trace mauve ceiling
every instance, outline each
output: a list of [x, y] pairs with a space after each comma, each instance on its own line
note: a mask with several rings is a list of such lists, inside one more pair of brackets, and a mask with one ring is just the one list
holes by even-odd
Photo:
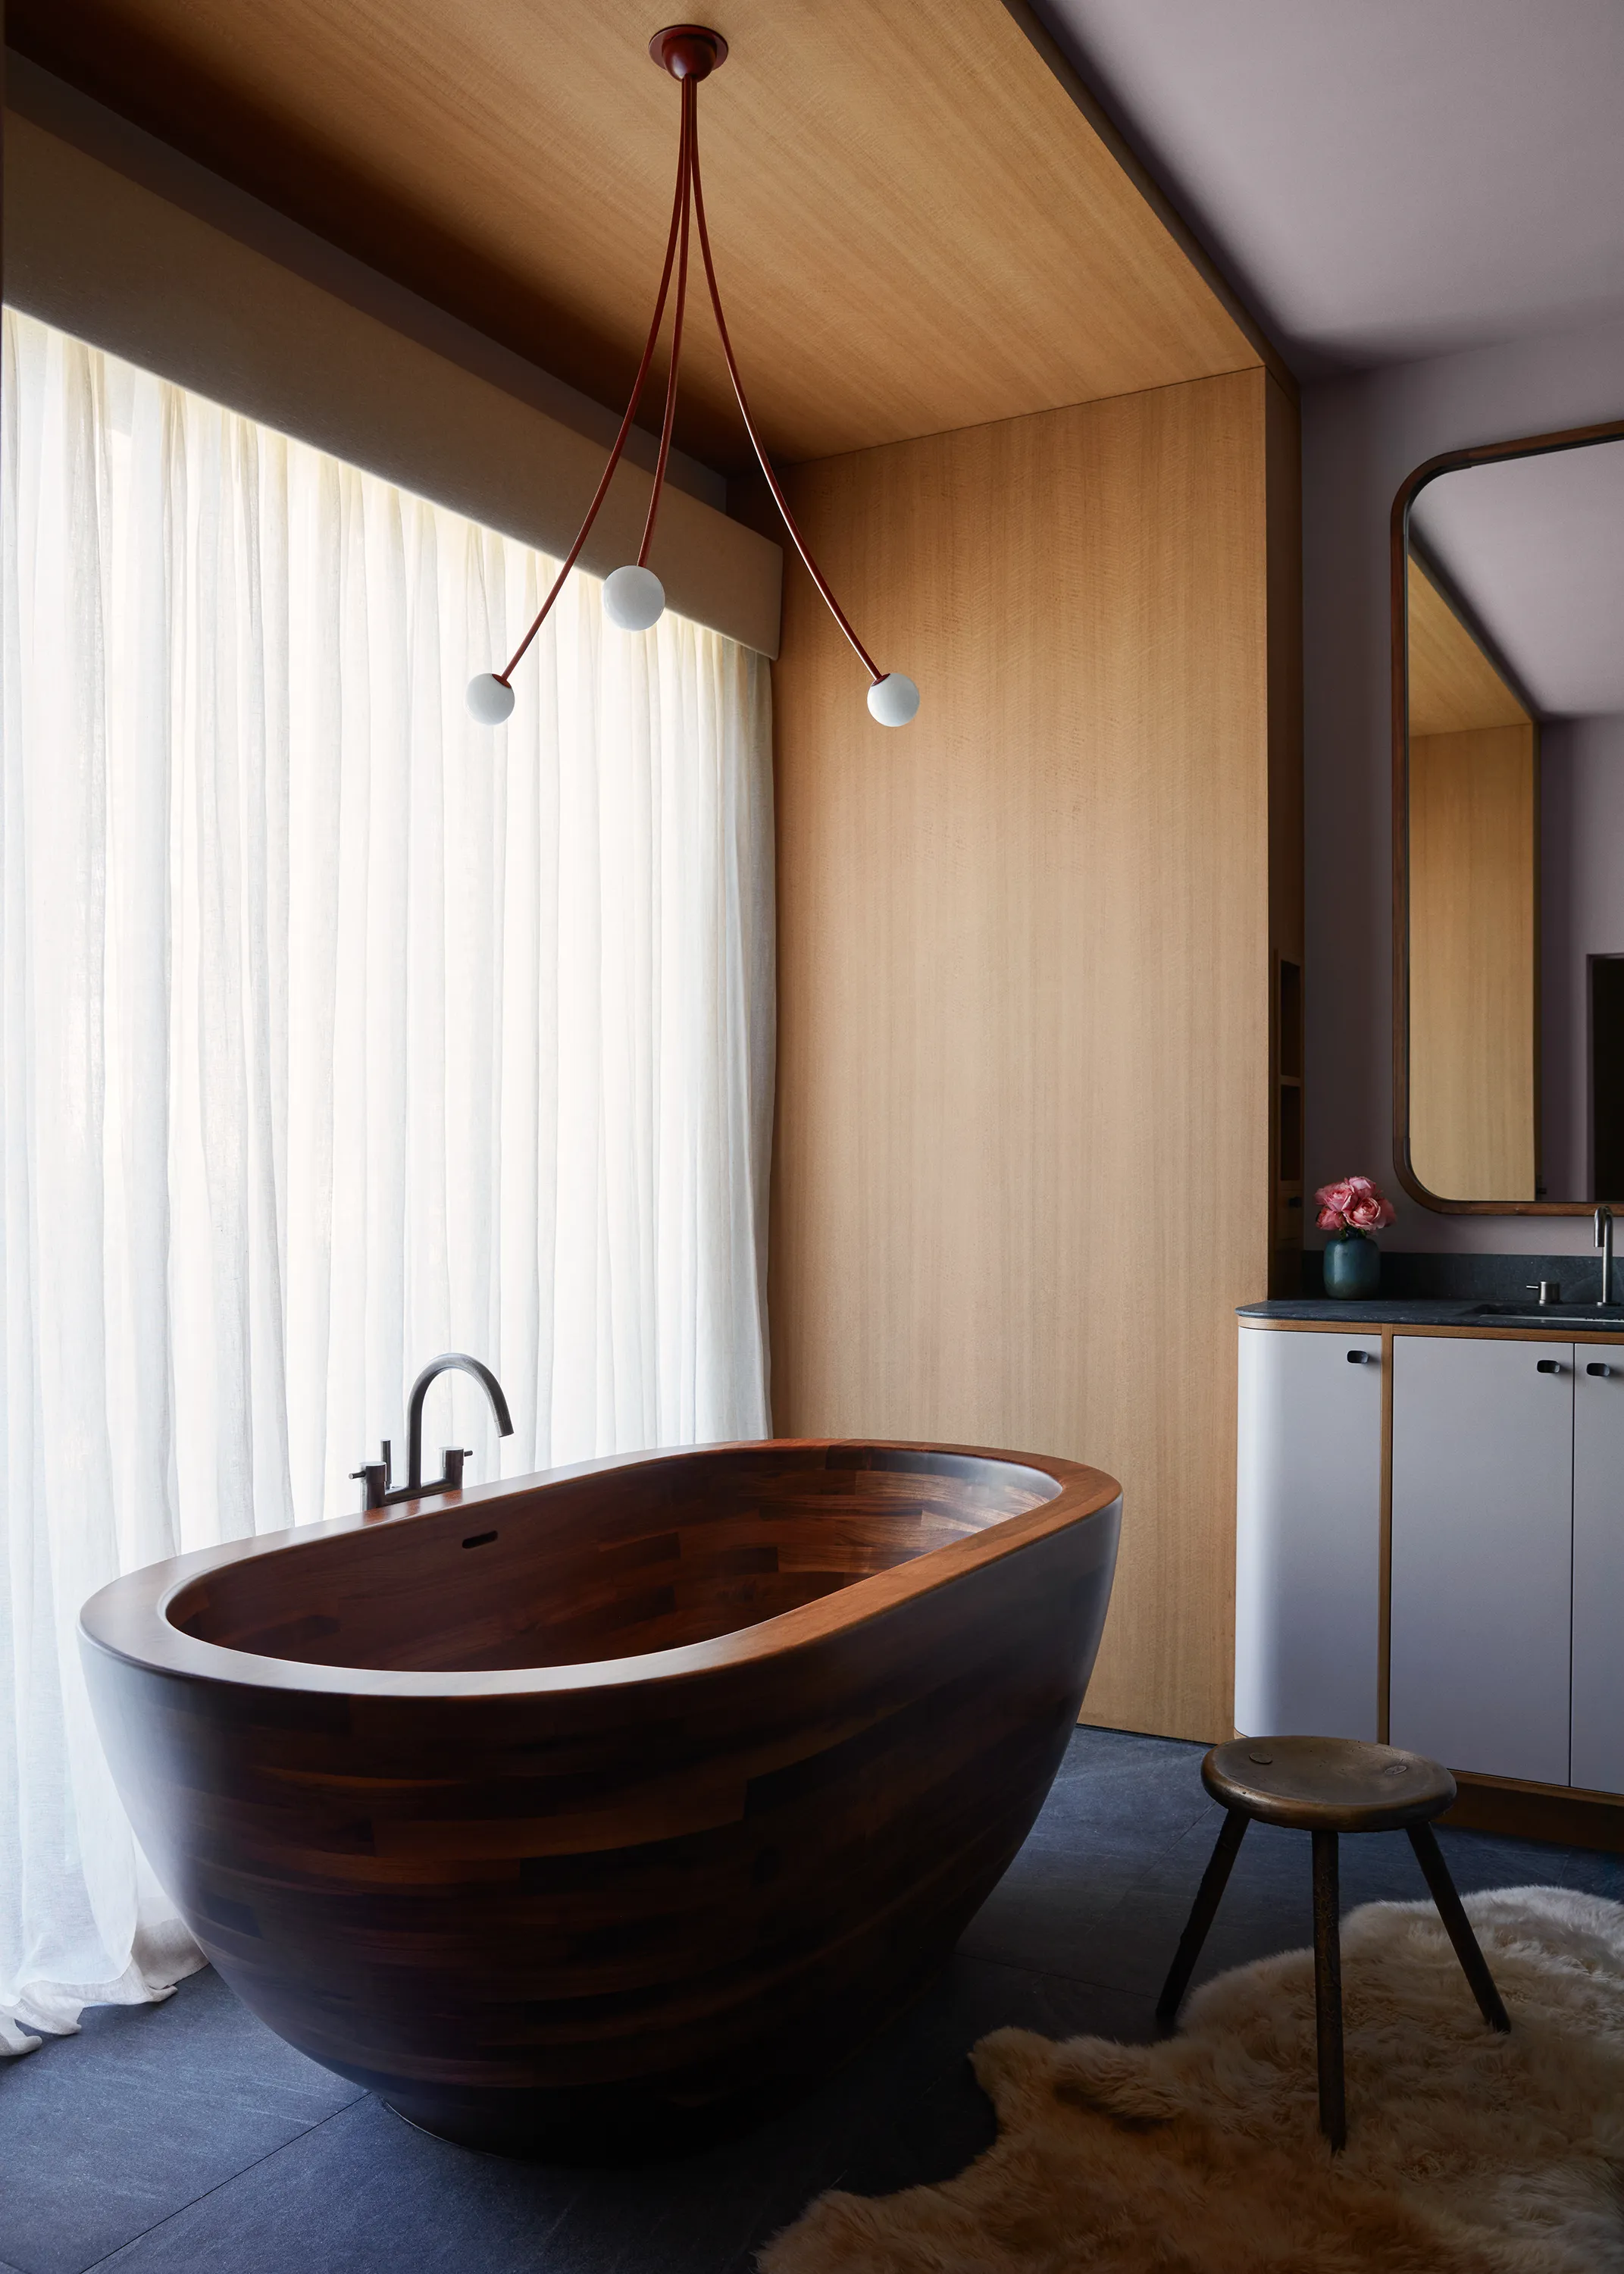
[[1240, 285], [1302, 374], [1404, 360], [1536, 331], [1575, 327], [1624, 307], [1624, 0], [1037, 0], [1052, 32]]
[[1411, 523], [1477, 617], [1542, 714], [1548, 718], [1624, 712], [1624, 441], [1612, 442], [1455, 470], [1428, 483], [1416, 501]]

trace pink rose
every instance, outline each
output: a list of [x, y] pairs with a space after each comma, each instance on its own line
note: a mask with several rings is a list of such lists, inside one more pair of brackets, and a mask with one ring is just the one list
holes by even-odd
[[1346, 1213], [1349, 1224], [1358, 1231], [1372, 1231], [1381, 1228], [1393, 1220], [1393, 1210], [1378, 1194], [1358, 1195]]
[[1395, 1222], [1396, 1211], [1369, 1178], [1355, 1175], [1319, 1188], [1314, 1195], [1320, 1209], [1318, 1224], [1320, 1229], [1335, 1233], [1375, 1231]]

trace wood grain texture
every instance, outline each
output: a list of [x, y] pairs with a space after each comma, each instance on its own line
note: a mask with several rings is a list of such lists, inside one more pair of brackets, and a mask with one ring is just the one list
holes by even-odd
[[214, 1549], [131, 1575], [86, 1605], [81, 1628], [97, 1723], [144, 1849], [210, 1958], [244, 2001], [294, 2045], [447, 2136], [516, 2152], [598, 2155], [673, 2147], [763, 2111], [878, 2029], [941, 1963], [1025, 1838], [1059, 1763], [1090, 1672], [1109, 1595], [1121, 1502], [1113, 1480], [1073, 1464], [960, 1449], [822, 1443], [748, 1445], [608, 1462]]
[[[755, 410], [776, 450], [801, 458], [1261, 364], [1260, 351], [999, 0], [734, 0], [721, 20], [732, 53], [700, 102], [703, 171], [721, 282]], [[583, 8], [521, 0], [12, 0], [8, 37], [34, 59], [395, 279], [604, 401], [624, 399], [652, 305], [674, 179], [678, 101], [645, 52], [653, 20], [622, 0]], [[708, 313], [691, 326], [678, 439], [718, 463], [742, 463], [741, 437]]]
[[[1304, 948], [1304, 813], [1303, 766], [1302, 516], [1300, 415], [1297, 400], [1271, 372], [1265, 389], [1269, 889], [1271, 1008], [1269, 1071], [1272, 1097], [1269, 1176], [1273, 1206], [1273, 1246], [1268, 1282], [1271, 1296], [1291, 1295], [1300, 1291], [1306, 1193], [1304, 1182], [1304, 1016], [1302, 978]], [[1282, 960], [1297, 972], [1295, 985], [1282, 984]]]
[[1446, 1198], [1532, 1201], [1536, 1196], [1537, 1134], [1538, 729], [1524, 718], [1521, 723], [1411, 737], [1410, 754], [1410, 1161], [1415, 1174], [1429, 1190]]
[[1409, 601], [1409, 729], [1412, 739], [1490, 727], [1528, 724], [1530, 712], [1462, 620], [1412, 556], [1410, 565]]
[[1390, 1830], [1436, 1818], [1455, 1801], [1456, 1781], [1443, 1766], [1410, 1750], [1334, 1736], [1267, 1734], [1237, 1738], [1210, 1751], [1201, 1765], [1202, 1784], [1218, 1804], [1257, 1820], [1289, 1828], [1348, 1834]]
[[822, 558], [885, 664], [917, 677], [924, 703], [905, 734], [871, 725], [860, 675], [801, 576], [792, 575], [776, 689], [780, 1006], [771, 1276], [776, 1420], [780, 1430], [991, 1434], [1099, 1449], [1132, 1496], [1114, 1609], [1088, 1701], [1091, 1720], [1209, 1740], [1231, 1728], [1236, 1396], [1233, 1309], [1268, 1285], [1270, 1268], [1270, 738], [1264, 374], [1259, 371], [930, 439], [801, 470], [793, 493]]
[[1458, 1777], [1459, 1796], [1442, 1821], [1447, 1826], [1487, 1832], [1500, 1836], [1539, 1840], [1617, 1854], [1624, 1852], [1624, 1802], [1617, 1796], [1462, 1773]]

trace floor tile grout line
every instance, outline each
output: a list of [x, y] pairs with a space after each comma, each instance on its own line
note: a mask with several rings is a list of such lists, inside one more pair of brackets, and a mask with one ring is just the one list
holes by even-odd
[[110, 2265], [125, 2252], [160, 2232], [162, 2228], [299, 2143], [373, 2096], [365, 2091], [354, 2098], [252, 2161], [132, 2236], [100, 2258], [80, 2268], [78, 2274], [98, 2274], [99, 2269]]

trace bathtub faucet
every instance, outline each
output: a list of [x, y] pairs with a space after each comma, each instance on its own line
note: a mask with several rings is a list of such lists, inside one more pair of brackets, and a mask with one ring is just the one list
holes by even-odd
[[363, 1513], [396, 1502], [462, 1488], [462, 1468], [469, 1449], [442, 1448], [442, 1472], [439, 1480], [425, 1484], [422, 1475], [423, 1408], [431, 1382], [443, 1372], [459, 1370], [470, 1374], [481, 1384], [489, 1397], [500, 1437], [514, 1434], [507, 1401], [497, 1378], [480, 1360], [462, 1352], [440, 1353], [424, 1368], [410, 1389], [408, 1411], [408, 1476], [405, 1484], [391, 1488], [391, 1442], [381, 1441], [381, 1460], [351, 1473], [363, 1483]]

